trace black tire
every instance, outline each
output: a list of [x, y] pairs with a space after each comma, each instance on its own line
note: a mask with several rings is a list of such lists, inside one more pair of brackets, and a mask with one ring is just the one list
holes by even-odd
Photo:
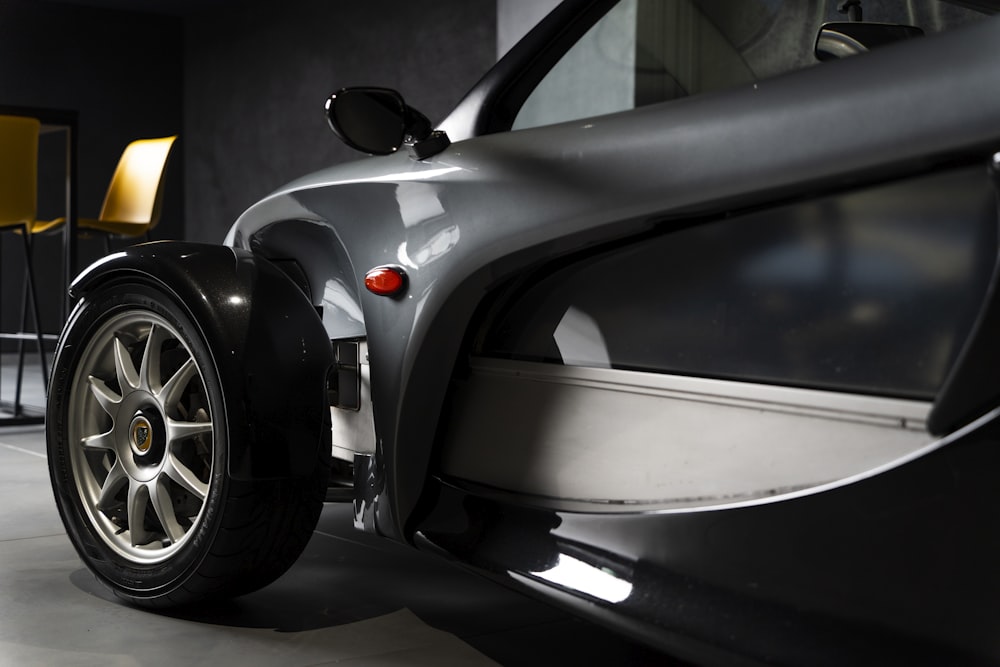
[[236, 481], [228, 475], [229, 438], [234, 435], [227, 422], [226, 402], [242, 400], [220, 384], [210, 347], [184, 309], [162, 289], [152, 284], [119, 281], [96, 289], [77, 304], [60, 341], [54, 362], [47, 418], [47, 440], [50, 474], [57, 505], [69, 536], [84, 563], [118, 596], [143, 606], [164, 607], [248, 593], [270, 583], [288, 569], [306, 546], [322, 509], [329, 468], [328, 452], [320, 451], [321, 460], [309, 478], [268, 481]]

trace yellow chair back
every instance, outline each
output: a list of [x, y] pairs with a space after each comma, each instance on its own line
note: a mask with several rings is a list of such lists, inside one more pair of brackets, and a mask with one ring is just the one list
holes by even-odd
[[[107, 230], [130, 235], [140, 235], [155, 227], [159, 220], [162, 207], [163, 191], [163, 178], [170, 153], [177, 136], [136, 140], [126, 146], [113, 175], [99, 217], [99, 222], [120, 223], [131, 223], [136, 225], [135, 230], [125, 229], [121, 224]], [[101, 224], [95, 224], [99, 229]]]
[[39, 119], [17, 116], [0, 115], [0, 228], [23, 224], [31, 225], [35, 220], [37, 208], [37, 169], [40, 123]]

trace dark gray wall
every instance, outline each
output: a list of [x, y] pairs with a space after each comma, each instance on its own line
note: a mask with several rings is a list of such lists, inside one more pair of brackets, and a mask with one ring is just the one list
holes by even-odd
[[[180, 18], [34, 0], [0, 0], [0, 104], [75, 109], [79, 111], [79, 213], [91, 217], [97, 216], [110, 178], [124, 145], [136, 138], [182, 133], [182, 23]], [[43, 136], [40, 145], [39, 216], [45, 220], [64, 214], [64, 155], [61, 135]], [[58, 268], [61, 248], [57, 238], [41, 238], [36, 247], [40, 287], [43, 294], [43, 328], [54, 329], [59, 326], [57, 306], [61, 292]], [[3, 272], [2, 325], [7, 332], [15, 325], [22, 271], [17, 237], [4, 233], [0, 268]], [[169, 169], [163, 219], [154, 236], [175, 237], [182, 235], [183, 188], [182, 167], [185, 147], [181, 141]], [[97, 239], [80, 243], [80, 268], [103, 253], [103, 245]]]
[[248, 206], [289, 180], [331, 164], [364, 157], [344, 147], [327, 128], [322, 108], [327, 96], [337, 88], [353, 85], [379, 85], [399, 89], [410, 104], [424, 112], [434, 122], [441, 120], [494, 61], [496, 45], [496, 0], [370, 0], [362, 3], [343, 0], [249, 0], [229, 7], [187, 17], [185, 25], [185, 95], [184, 118], [186, 193], [186, 235], [191, 240], [220, 242], [233, 221]]
[[[0, 104], [75, 109], [79, 112], [79, 211], [82, 216], [96, 216], [121, 149], [134, 138], [180, 134], [169, 168], [163, 218], [153, 237], [219, 242], [242, 210], [284, 183], [323, 166], [363, 157], [340, 144], [326, 126], [322, 106], [328, 94], [345, 85], [393, 86], [434, 121], [440, 120], [495, 60], [496, 0], [371, 0], [361, 3], [338, 0], [219, 0], [186, 3], [180, 15], [127, 10], [150, 5], [119, 0], [0, 0]], [[44, 219], [60, 216], [64, 209], [62, 137], [55, 135], [41, 139], [39, 216]], [[61, 298], [58, 238], [39, 238], [36, 249], [45, 330], [59, 329], [58, 305]], [[4, 277], [0, 291], [0, 324], [5, 332], [16, 328], [22, 266], [16, 237], [5, 235], [0, 262]], [[104, 254], [99, 240], [80, 241], [79, 269]]]

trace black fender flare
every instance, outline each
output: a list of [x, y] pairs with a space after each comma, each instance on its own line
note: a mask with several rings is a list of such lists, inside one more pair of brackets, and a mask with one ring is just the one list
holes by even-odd
[[69, 287], [73, 299], [85, 299], [88, 293], [112, 281], [134, 280], [160, 287], [193, 319], [209, 350], [223, 386], [229, 442], [229, 474], [236, 480], [256, 480], [304, 477], [316, 468], [320, 447], [330, 448], [330, 425], [327, 377], [334, 363], [333, 350], [318, 313], [301, 287], [272, 263], [246, 250], [226, 246], [167, 241], [138, 245], [103, 258], [82, 272]]

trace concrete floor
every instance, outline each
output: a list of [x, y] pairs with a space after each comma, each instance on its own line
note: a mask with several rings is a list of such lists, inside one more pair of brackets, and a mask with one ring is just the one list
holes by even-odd
[[[121, 667], [168, 665], [298, 666], [337, 665], [361, 666], [454, 665], [675, 665], [672, 659], [426, 554], [353, 530], [349, 505], [327, 505], [306, 552], [287, 574], [263, 590], [232, 601], [181, 614], [154, 613], [124, 605], [98, 584], [76, 555], [58, 518], [49, 484], [42, 426], [0, 427], [0, 667], [46, 665]], [[40, 373], [36, 369], [29, 379], [28, 401], [41, 405]], [[4, 367], [0, 397], [9, 398], [10, 367]]]

